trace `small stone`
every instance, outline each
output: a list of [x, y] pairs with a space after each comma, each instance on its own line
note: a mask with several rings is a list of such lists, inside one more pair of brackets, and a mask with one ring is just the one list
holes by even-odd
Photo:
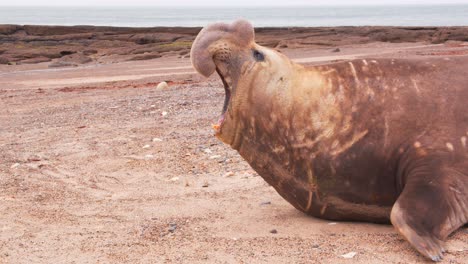
[[151, 147], [150, 145], [145, 145], [144, 144], [143, 149], [147, 149]]
[[320, 247], [320, 246], [316, 244], [315, 244], [311, 246], [313, 247], [311, 248], [316, 249]]
[[338, 223], [334, 222], [330, 222], [332, 223], [328, 223], [328, 225], [336, 225]]
[[10, 168], [14, 169], [15, 168], [16, 168], [20, 166], [20, 163], [17, 163], [13, 164]]
[[146, 154], [148, 155], [145, 155], [145, 159], [150, 159], [154, 158], [154, 155], [150, 154]]
[[173, 182], [179, 181], [179, 177], [174, 177], [169, 180]]
[[222, 176], [225, 177], [230, 177], [234, 176], [234, 173], [231, 171], [226, 173]]
[[207, 182], [203, 182], [205, 183], [201, 186], [205, 188], [208, 187], [209, 187], [209, 183]]
[[154, 138], [153, 137], [152, 142], [161, 142], [164, 141], [160, 138]]
[[332, 52], [340, 52], [341, 51], [340, 48], [335, 48], [337, 49], [332, 50]]
[[214, 156], [210, 156], [209, 159], [216, 159], [221, 158], [221, 155], [212, 155]]
[[208, 148], [207, 148], [202, 151], [208, 154], [212, 153], [212, 151]]
[[259, 204], [263, 206], [265, 205], [269, 205], [272, 203], [270, 201], [266, 201]]
[[276, 229], [272, 229], [271, 231], [270, 229], [270, 233], [275, 234], [279, 233], [278, 232]]
[[168, 112], [164, 111], [160, 114], [164, 117], [168, 115]]
[[168, 231], [172, 233], [177, 229], [177, 224], [175, 223], [171, 223], [170, 222]]
[[156, 105], [152, 105], [149, 107], [154, 108], [156, 107]]
[[156, 90], [165, 90], [169, 88], [168, 84], [166, 83], [168, 82], [163, 81], [161, 82], [156, 86]]
[[358, 253], [354, 252], [350, 252], [348, 253], [340, 256], [347, 259], [351, 259], [355, 257], [354, 256]]

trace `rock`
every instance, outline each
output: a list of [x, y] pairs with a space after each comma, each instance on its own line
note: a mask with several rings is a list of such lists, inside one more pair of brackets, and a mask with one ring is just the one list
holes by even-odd
[[335, 52], [340, 52], [341, 51], [340, 48], [337, 48], [331, 51], [333, 52], [337, 53]]
[[176, 231], [175, 230], [177, 229], [177, 224], [175, 223], [171, 223], [170, 222], [168, 231], [172, 233]]
[[276, 229], [272, 229], [271, 231], [270, 229], [270, 233], [275, 234], [279, 233], [278, 232]]
[[332, 223], [328, 223], [328, 225], [336, 225], [338, 223], [334, 222], [330, 222]]
[[168, 82], [163, 81], [161, 82], [156, 86], [156, 90], [164, 90], [169, 88], [169, 87], [167, 83]]
[[174, 177], [170, 179], [171, 182], [175, 182], [179, 181], [179, 177]]
[[214, 156], [210, 156], [209, 159], [218, 159], [222, 157], [221, 155], [212, 155]]
[[153, 137], [152, 142], [162, 142], [163, 140], [159, 138], [154, 138]]
[[203, 182], [205, 183], [201, 186], [205, 188], [208, 187], [209, 187], [209, 183], [207, 182]]
[[272, 203], [270, 201], [266, 201], [259, 204], [263, 206], [264, 205], [269, 205]]
[[234, 173], [231, 171], [226, 173], [222, 176], [225, 177], [229, 177], [234, 176]]
[[83, 54], [87, 56], [95, 54], [99, 53], [98, 52], [98, 51], [94, 49], [88, 49], [90, 50], [85, 50], [84, 49]]
[[54, 62], [48, 65], [49, 69], [50, 68], [65, 67], [76, 66], [78, 65], [70, 62], [59, 61], [55, 61], [57, 62]]
[[213, 152], [208, 148], [207, 148], [202, 151], [208, 154], [211, 154]]
[[0, 25], [0, 34], [9, 35], [13, 34], [21, 28], [21, 26], [15, 25]]
[[166, 117], [168, 114], [169, 113], [165, 111], [164, 110], [161, 114], [162, 117]]
[[[20, 61], [18, 64], [34, 64], [38, 63], [47, 62], [51, 61], [51, 59], [46, 57], [40, 56], [38, 57], [37, 57]], [[0, 63], [1, 65], [1, 61]]]
[[340, 256], [346, 259], [350, 259], [354, 258], [354, 256], [358, 253], [354, 252], [350, 252], [348, 253]]
[[147, 149], [151, 147], [150, 145], [145, 145], [144, 144], [143, 149]]
[[9, 64], [9, 60], [5, 58], [1, 57], [0, 58], [0, 64]]
[[66, 55], [60, 58], [59, 61], [64, 62], [68, 62], [78, 64], [85, 64], [93, 61], [92, 60], [92, 59], [81, 53], [75, 53], [77, 54]]

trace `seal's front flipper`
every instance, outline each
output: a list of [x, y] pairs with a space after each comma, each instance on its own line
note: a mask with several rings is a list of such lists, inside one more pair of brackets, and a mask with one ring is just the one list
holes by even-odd
[[391, 212], [391, 222], [395, 227], [420, 253], [434, 261], [440, 261], [445, 250], [443, 242], [449, 234], [465, 224], [468, 219], [468, 179], [467, 174], [462, 174], [463, 168], [452, 169], [448, 168], [440, 169], [431, 166], [432, 168], [419, 167], [407, 175], [405, 185], [403, 191], [394, 205]]
[[[420, 223], [408, 223], [413, 221], [409, 221], [407, 211], [401, 209], [401, 208], [397, 202], [394, 206], [391, 213], [391, 221], [394, 226], [409, 242], [417, 251], [434, 261], [440, 261], [442, 258], [442, 254], [445, 250], [443, 244], [443, 242], [436, 237], [431, 234], [427, 231], [423, 231], [420, 227]], [[425, 217], [421, 215], [421, 218]]]

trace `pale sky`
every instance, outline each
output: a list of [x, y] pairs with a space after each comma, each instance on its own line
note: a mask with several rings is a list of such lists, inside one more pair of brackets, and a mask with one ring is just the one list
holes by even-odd
[[363, 5], [414, 4], [426, 4], [430, 5], [437, 4], [468, 4], [468, 0], [450, 0], [446, 1], [436, 0], [382, 0], [378, 1], [374, 0], [317, 0], [313, 1], [301, 0], [232, 0], [225, 1], [221, 0], [68, 0], [0, 0], [0, 6], [105, 6], [109, 7], [116, 6], [279, 6], [302, 5]]

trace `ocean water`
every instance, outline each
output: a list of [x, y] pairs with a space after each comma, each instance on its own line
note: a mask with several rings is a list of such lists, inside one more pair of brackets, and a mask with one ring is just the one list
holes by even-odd
[[163, 26], [203, 26], [216, 21], [224, 21], [229, 22], [239, 18], [249, 19], [257, 27], [319, 26], [361, 26], [365, 25], [398, 26], [468, 26], [468, 5], [448, 5], [414, 6], [402, 5], [400, 6], [363, 6], [335, 7], [331, 6], [307, 7], [200, 7], [99, 7], [0, 7], [0, 24], [12, 24], [61, 25], [87, 25], [110, 26], [146, 27]]

